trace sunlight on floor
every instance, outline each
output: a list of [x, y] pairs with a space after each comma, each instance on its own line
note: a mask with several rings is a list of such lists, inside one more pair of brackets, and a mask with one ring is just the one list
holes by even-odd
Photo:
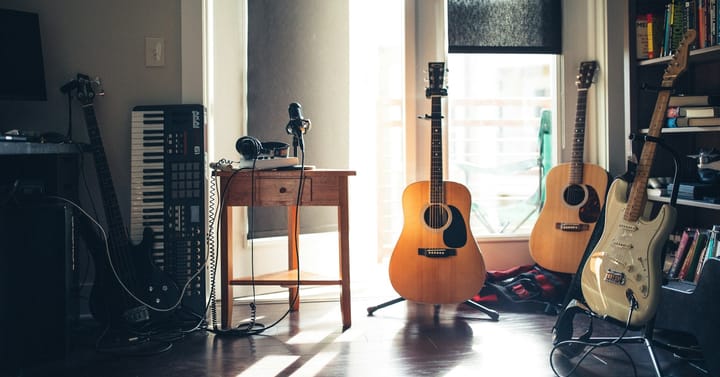
[[307, 362], [297, 371], [290, 375], [290, 377], [311, 377], [316, 375], [331, 361], [337, 356], [338, 352], [319, 352]]
[[247, 369], [236, 376], [239, 377], [253, 377], [262, 375], [267, 376], [276, 375], [296, 361], [300, 356], [284, 355], [271, 355], [262, 358]]

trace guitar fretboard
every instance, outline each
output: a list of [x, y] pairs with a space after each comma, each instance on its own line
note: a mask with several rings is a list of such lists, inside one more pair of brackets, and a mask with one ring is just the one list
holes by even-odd
[[[668, 103], [673, 86], [678, 76], [686, 69], [689, 52], [689, 45], [696, 39], [696, 33], [694, 29], [687, 29], [679, 48], [666, 68], [661, 85], [663, 89], [659, 91], [647, 135], [650, 138], [659, 138], [665, 118]], [[644, 143], [640, 159], [633, 182], [628, 200], [628, 204], [623, 215], [624, 220], [630, 222], [637, 222], [644, 210], [647, 199], [647, 185], [656, 149], [656, 142], [652, 140]]]
[[578, 88], [578, 98], [577, 102], [575, 124], [573, 134], [573, 142], [571, 156], [571, 166], [569, 176], [570, 184], [583, 184], [584, 156], [584, 146], [585, 134], [586, 116], [587, 98], [588, 88]]
[[122, 219], [117, 197], [111, 175], [95, 113], [93, 103], [82, 104], [84, 114], [90, 143], [92, 147], [93, 156], [99, 183], [102, 200], [109, 231], [108, 240], [113, 250], [118, 250], [124, 248], [128, 245], [128, 236]]
[[443, 159], [442, 136], [442, 122], [441, 101], [441, 97], [432, 97], [431, 130], [431, 159], [430, 182], [430, 202], [433, 204], [441, 204], [445, 202], [443, 186]]

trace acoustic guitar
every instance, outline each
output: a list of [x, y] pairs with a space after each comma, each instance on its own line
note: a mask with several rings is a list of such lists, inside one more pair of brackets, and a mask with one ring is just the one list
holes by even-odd
[[584, 162], [585, 135], [587, 95], [597, 71], [597, 61], [586, 61], [581, 63], [576, 81], [578, 97], [572, 147], [571, 161], [551, 168], [546, 177], [546, 201], [531, 232], [529, 246], [531, 256], [537, 264], [549, 270], [565, 273], [576, 273], [583, 255], [601, 212], [610, 180], [608, 172], [600, 166]]
[[581, 287], [584, 300], [592, 311], [601, 317], [613, 319], [634, 326], [642, 326], [652, 319], [657, 309], [662, 282], [661, 259], [662, 249], [676, 222], [676, 208], [664, 203], [654, 217], [650, 219], [650, 205], [647, 200], [647, 185], [657, 145], [652, 139], [660, 136], [671, 91], [677, 77], [686, 69], [689, 50], [689, 46], [695, 38], [695, 30], [689, 29], [664, 72], [661, 87], [658, 94], [648, 133], [628, 196], [629, 182], [617, 178], [611, 185], [606, 202], [604, 226], [602, 234], [586, 260], [581, 273]]
[[76, 89], [76, 96], [82, 107], [94, 161], [107, 224], [107, 248], [102, 240], [96, 239], [91, 248], [95, 269], [95, 276], [89, 302], [89, 307], [92, 315], [98, 322], [115, 327], [139, 328], [161, 313], [170, 310], [180, 295], [179, 290], [172, 279], [153, 264], [151, 255], [154, 236], [151, 228], [145, 228], [143, 239], [138, 245], [131, 245], [120, 211], [94, 108], [95, 92], [93, 88], [95, 82], [86, 75], [79, 73], [71, 85], [63, 88], [68, 91]]
[[393, 288], [405, 299], [422, 303], [439, 304], [462, 303], [479, 292], [485, 281], [486, 271], [482, 254], [469, 226], [469, 216], [471, 205], [471, 196], [468, 189], [462, 184], [443, 180], [442, 123], [441, 97], [448, 95], [444, 82], [445, 67], [443, 62], [430, 62], [428, 66], [429, 72], [429, 85], [426, 89], [426, 97], [431, 98], [432, 113], [424, 117], [431, 120], [431, 143], [430, 180], [414, 182], [405, 188], [402, 198], [404, 221], [402, 231], [390, 259], [389, 275]]

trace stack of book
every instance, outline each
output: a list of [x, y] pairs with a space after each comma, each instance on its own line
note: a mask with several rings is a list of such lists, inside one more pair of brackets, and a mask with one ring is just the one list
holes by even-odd
[[690, 281], [697, 283], [701, 273], [702, 267], [707, 259], [720, 256], [720, 225], [713, 225], [712, 229], [686, 228], [682, 233], [676, 248], [668, 253], [666, 267], [664, 271], [668, 279], [672, 279]]
[[636, 55], [638, 59], [649, 59], [672, 55], [677, 49], [687, 29], [696, 29], [698, 38], [691, 48], [705, 48], [719, 44], [718, 37], [720, 33], [720, 23], [716, 22], [720, 9], [717, 5], [717, 0], [666, 0], [651, 2], [637, 2], [642, 5], [638, 11], [638, 16], [636, 20], [636, 40], [637, 50]]
[[677, 96], [671, 96], [668, 102], [667, 113], [667, 127], [691, 127], [714, 126], [720, 126], [720, 95], [687, 95], [683, 96], [679, 95]]

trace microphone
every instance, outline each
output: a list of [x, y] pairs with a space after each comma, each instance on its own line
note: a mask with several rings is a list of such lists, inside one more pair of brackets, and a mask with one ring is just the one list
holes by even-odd
[[[303, 134], [310, 130], [311, 126], [311, 120], [303, 118], [301, 104], [294, 102], [289, 105], [288, 111], [290, 120], [286, 126], [286, 133], [293, 135], [293, 146], [297, 148], [298, 144], [300, 148], [304, 153], [304, 147]], [[295, 150], [295, 154], [297, 157], [297, 153]]]
[[290, 120], [286, 127], [286, 132], [289, 134], [294, 135], [298, 137], [310, 130], [311, 126], [311, 121], [308, 119], [304, 119], [302, 113], [302, 106], [298, 103], [294, 102], [289, 105], [288, 111]]

